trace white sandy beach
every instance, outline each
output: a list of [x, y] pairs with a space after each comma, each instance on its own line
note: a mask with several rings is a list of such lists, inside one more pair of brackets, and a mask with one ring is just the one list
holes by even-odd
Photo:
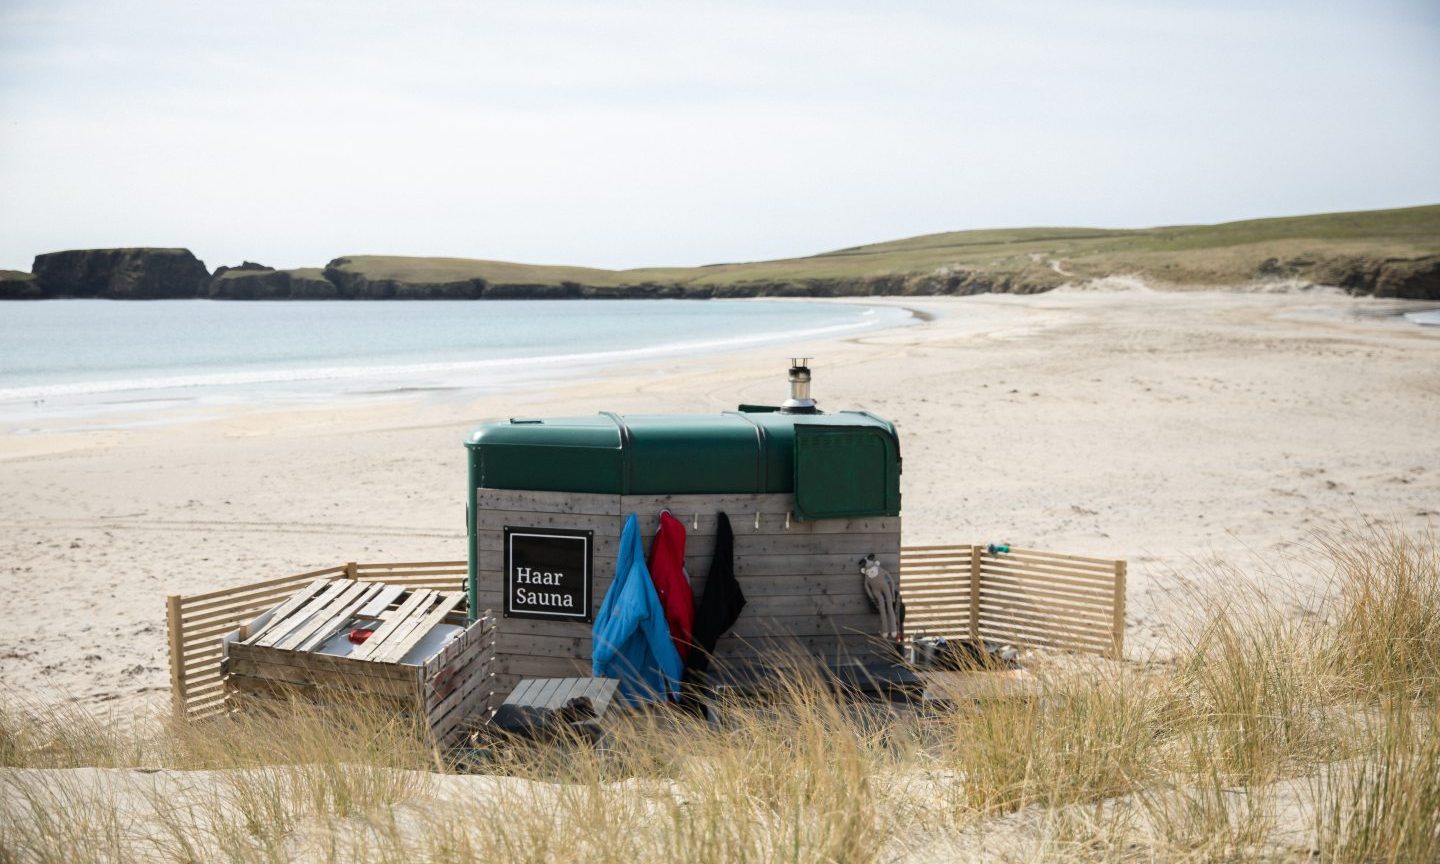
[[[1407, 324], [1394, 313], [1422, 306], [1317, 292], [1278, 294], [1126, 291], [884, 299], [935, 316], [923, 324], [848, 339], [620, 368], [539, 391], [462, 401], [429, 397], [292, 410], [234, 409], [199, 419], [115, 428], [115, 418], [62, 431], [22, 434], [0, 421], [0, 572], [5, 626], [0, 631], [0, 687], [10, 696], [111, 706], [122, 713], [165, 702], [167, 687], [164, 598], [345, 562], [440, 560], [464, 558], [464, 434], [482, 419], [519, 415], [717, 411], [784, 398], [784, 361], [795, 352], [811, 356], [821, 408], [868, 408], [897, 422], [902, 438], [905, 543], [1001, 542], [1130, 560], [1129, 652], [1141, 657], [1160, 642], [1180, 600], [1172, 589], [1180, 577], [1204, 577], [1207, 561], [1222, 560], [1244, 568], [1282, 553], [1302, 562], [1311, 532], [1367, 516], [1391, 518], [1409, 527], [1440, 525], [1440, 330]], [[1322, 579], [1300, 564], [1296, 579]]]

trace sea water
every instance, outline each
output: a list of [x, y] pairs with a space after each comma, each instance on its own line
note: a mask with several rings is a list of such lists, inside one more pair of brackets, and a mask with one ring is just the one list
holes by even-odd
[[0, 418], [11, 422], [50, 417], [256, 402], [298, 403], [422, 392], [478, 393], [595, 371], [626, 362], [718, 352], [755, 345], [776, 344], [778, 366], [788, 344], [908, 323], [910, 313], [897, 307], [809, 302], [719, 300], [267, 302], [54, 300], [0, 304]]

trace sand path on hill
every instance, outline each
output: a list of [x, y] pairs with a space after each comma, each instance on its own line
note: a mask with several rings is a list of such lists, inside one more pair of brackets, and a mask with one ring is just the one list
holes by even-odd
[[[164, 701], [167, 685], [164, 598], [345, 562], [461, 559], [464, 555], [464, 435], [476, 421], [494, 417], [596, 412], [711, 412], [784, 398], [784, 359], [793, 352], [815, 357], [815, 393], [823, 409], [869, 408], [897, 422], [902, 438], [905, 543], [998, 542], [1130, 559], [1130, 650], [1142, 654], [1158, 643], [1183, 600], [1172, 590], [1178, 575], [1201, 576], [1216, 558], [1244, 567], [1300, 550], [1310, 532], [1364, 514], [1394, 518], [1410, 526], [1440, 524], [1440, 333], [1393, 317], [1418, 306], [1318, 292], [1281, 295], [1120, 291], [876, 300], [920, 309], [934, 320], [854, 338], [631, 366], [529, 392], [462, 400], [430, 394], [405, 401], [286, 410], [238, 409], [172, 425], [18, 434], [0, 424], [0, 689], [14, 696], [110, 705], [123, 712]], [[1314, 582], [1324, 575], [1297, 565], [1294, 577]]]

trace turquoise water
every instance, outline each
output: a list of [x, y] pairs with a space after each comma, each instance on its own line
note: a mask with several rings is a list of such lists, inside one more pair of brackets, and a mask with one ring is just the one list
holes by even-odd
[[653, 357], [679, 357], [769, 343], [777, 344], [777, 365], [783, 363], [783, 344], [907, 323], [908, 312], [891, 307], [822, 303], [745, 301], [536, 301], [254, 302], [69, 300], [0, 304], [0, 409], [10, 420], [30, 415], [80, 414], [174, 404], [220, 404], [255, 401], [309, 401], [422, 390], [482, 392]]

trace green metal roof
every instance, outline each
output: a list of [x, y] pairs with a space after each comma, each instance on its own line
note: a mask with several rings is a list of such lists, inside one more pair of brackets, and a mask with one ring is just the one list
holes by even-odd
[[467, 438], [473, 475], [479, 488], [626, 494], [726, 494], [796, 493], [798, 518], [829, 518], [899, 514], [899, 440], [892, 423], [868, 412], [850, 411], [827, 414], [787, 414], [746, 405], [743, 411], [709, 415], [620, 415], [608, 412], [588, 417], [522, 418], [484, 423]]

